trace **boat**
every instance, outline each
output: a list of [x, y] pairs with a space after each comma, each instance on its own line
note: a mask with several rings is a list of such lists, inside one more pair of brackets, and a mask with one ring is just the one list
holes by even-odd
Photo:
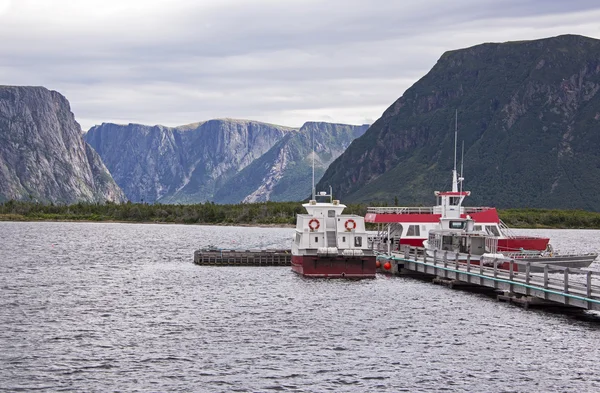
[[510, 260], [518, 262], [512, 266], [514, 271], [524, 271], [526, 262], [531, 262], [529, 272], [543, 272], [546, 264], [550, 268], [555, 267], [586, 268], [597, 258], [598, 253], [574, 254], [559, 254], [550, 248], [544, 251], [530, 250], [508, 251], [498, 250], [499, 237], [477, 228], [472, 217], [468, 215], [464, 218], [457, 218], [441, 217], [440, 222], [440, 228], [431, 230], [424, 244], [426, 255], [438, 258], [442, 257], [449, 261], [457, 261], [463, 263], [471, 263], [476, 265], [495, 266], [501, 269], [510, 270]]
[[[367, 234], [365, 227], [364, 217], [352, 214], [342, 214], [346, 206], [338, 200], [334, 200], [331, 193], [321, 192], [317, 195], [313, 190], [313, 197], [309, 202], [302, 205], [308, 213], [297, 215], [296, 227], [293, 237], [291, 252], [291, 263], [293, 271], [305, 277], [337, 278], [356, 279], [374, 278], [376, 274], [376, 256], [373, 250], [368, 247]], [[329, 200], [324, 202], [318, 202], [317, 198]]]
[[377, 224], [377, 238], [382, 238], [391, 243], [390, 249], [398, 250], [405, 245], [419, 247], [423, 247], [423, 243], [431, 230], [440, 229], [440, 218], [445, 217], [465, 218], [468, 214], [476, 222], [474, 230], [483, 231], [498, 239], [498, 251], [515, 252], [522, 250], [546, 251], [549, 247], [549, 238], [542, 237], [515, 235], [510, 229], [499, 217], [495, 207], [463, 207], [463, 202], [466, 197], [471, 195], [471, 191], [463, 191], [462, 186], [464, 178], [458, 175], [456, 164], [456, 152], [457, 128], [455, 128], [454, 165], [452, 172], [452, 182], [451, 191], [435, 191], [436, 205], [431, 207], [368, 207], [365, 217], [366, 222]]

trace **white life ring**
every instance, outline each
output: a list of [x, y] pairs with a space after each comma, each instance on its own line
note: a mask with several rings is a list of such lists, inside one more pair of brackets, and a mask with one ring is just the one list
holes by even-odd
[[320, 226], [320, 221], [314, 218], [310, 220], [308, 224], [309, 228], [313, 231], [317, 230]]
[[350, 231], [356, 228], [356, 222], [352, 219], [348, 219], [345, 223], [345, 227], [347, 231]]

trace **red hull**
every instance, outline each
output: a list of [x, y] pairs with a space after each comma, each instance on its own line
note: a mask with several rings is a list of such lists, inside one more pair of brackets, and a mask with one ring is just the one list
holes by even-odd
[[498, 251], [510, 251], [529, 250], [544, 251], [547, 247], [549, 242], [549, 238], [533, 237], [527, 237], [523, 236], [521, 237], [515, 237], [503, 239], [498, 239]]
[[329, 257], [321, 257], [314, 255], [292, 255], [292, 270], [297, 273], [305, 277], [328, 278], [343, 278], [352, 279], [375, 278], [376, 274], [376, 256], [348, 257], [341, 256]]

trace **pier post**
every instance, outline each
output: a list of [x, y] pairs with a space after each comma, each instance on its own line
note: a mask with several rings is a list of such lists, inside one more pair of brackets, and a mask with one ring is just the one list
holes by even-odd
[[[526, 273], [525, 281], [529, 286], [530, 280], [530, 275], [531, 263], [529, 260], [526, 265]], [[528, 287], [526, 287], [526, 296], [529, 296], [530, 294], [530, 288]]]
[[[549, 268], [547, 264], [545, 265], [544, 266], [544, 288], [547, 289], [548, 289], [548, 272]], [[548, 292], [546, 291], [544, 291], [544, 299], [547, 300], [548, 298]]]
[[509, 289], [512, 294], [513, 291], [513, 282], [512, 284], [514, 277], [514, 260], [510, 260], [509, 265], [509, 277], [511, 282], [509, 285]]
[[[587, 298], [590, 299], [592, 295], [592, 273], [593, 272], [589, 271], [585, 274], [587, 275], [586, 280]], [[587, 308], [590, 309], [591, 309], [591, 303], [588, 299], [587, 304]]]
[[448, 251], [444, 251], [443, 259], [444, 273], [444, 277], [446, 278], [448, 277], [447, 265], [447, 257]]
[[[564, 271], [564, 293], [567, 294], [569, 293], [569, 269], [567, 266]], [[570, 298], [567, 296], [564, 297], [564, 298], [564, 302], [567, 306], [569, 303]]]
[[459, 267], [459, 253], [457, 252], [455, 256], [455, 279], [458, 280], [459, 278], [459, 271], [458, 273]]
[[470, 272], [471, 264], [471, 256], [470, 252], [467, 256], [467, 272]]

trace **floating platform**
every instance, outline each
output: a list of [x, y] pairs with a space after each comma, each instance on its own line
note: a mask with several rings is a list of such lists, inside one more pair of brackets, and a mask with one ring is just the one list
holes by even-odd
[[233, 266], [291, 266], [291, 249], [261, 249], [239, 250], [211, 249], [199, 249], [194, 252], [194, 263], [198, 265]]

